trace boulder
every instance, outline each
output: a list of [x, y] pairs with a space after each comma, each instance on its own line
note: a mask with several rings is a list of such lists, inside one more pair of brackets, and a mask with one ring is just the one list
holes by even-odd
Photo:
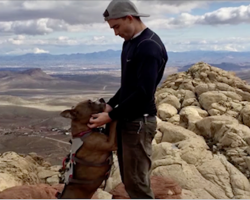
[[0, 191], [4, 190], [11, 187], [24, 185], [28, 184], [29, 185], [36, 185], [42, 183], [54, 184], [58, 184], [60, 175], [59, 171], [60, 167], [58, 166], [53, 166], [42, 158], [42, 157], [35, 154], [24, 155], [20, 155], [14, 152], [6, 152], [0, 155]]
[[[48, 185], [44, 184], [39, 184], [35, 185], [28, 185], [16, 186], [3, 190], [5, 191], [0, 192], [0, 199], [57, 199], [56, 196], [55, 196], [58, 191], [58, 189]], [[61, 190], [63, 187], [64, 186], [61, 186]]]
[[191, 106], [187, 106], [181, 110], [179, 116], [180, 114], [180, 125], [190, 130], [194, 131], [196, 127], [195, 128], [195, 124], [198, 120], [199, 121], [208, 115], [208, 113], [200, 108], [201, 107]]
[[242, 110], [240, 112], [240, 116], [243, 123], [244, 124], [248, 126], [249, 128], [250, 126], [250, 105], [245, 105], [247, 106], [244, 106]]
[[163, 120], [165, 121], [177, 114], [177, 109], [171, 105], [166, 103], [161, 104], [158, 108], [158, 117]]
[[221, 93], [218, 91], [209, 91], [211, 92], [206, 92], [201, 94], [199, 97], [199, 102], [202, 108], [206, 109], [204, 110], [209, 110], [213, 108], [212, 105], [214, 103], [224, 102], [227, 101], [227, 96], [222, 93]]
[[[157, 176], [152, 176], [151, 179], [151, 187], [156, 199], [181, 199], [181, 195], [182, 191], [181, 187], [173, 180], [167, 177]], [[113, 196], [112, 198], [115, 199], [131, 199], [126, 191], [123, 183], [121, 183], [117, 186], [110, 192]]]
[[158, 125], [158, 129], [162, 134], [162, 138], [161, 142], [166, 142], [175, 143], [186, 139], [190, 137], [191, 136], [196, 136], [196, 134], [195, 133], [184, 128], [183, 127], [174, 125], [168, 122], [163, 122]]
[[[175, 95], [169, 94], [170, 95], [166, 95], [159, 103], [159, 105], [162, 104], [160, 105], [165, 104], [169, 104], [178, 110], [180, 109], [180, 104], [179, 100]], [[163, 97], [163, 92], [162, 95]]]

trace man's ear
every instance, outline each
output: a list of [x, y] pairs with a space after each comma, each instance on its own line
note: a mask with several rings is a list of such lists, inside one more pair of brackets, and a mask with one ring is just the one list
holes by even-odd
[[66, 110], [60, 113], [60, 117], [61, 116], [65, 118], [75, 119], [73, 118], [75, 118], [75, 114], [74, 110], [73, 110], [69, 109], [71, 110]]
[[131, 23], [133, 20], [133, 16], [129, 15], [125, 16], [128, 18]]

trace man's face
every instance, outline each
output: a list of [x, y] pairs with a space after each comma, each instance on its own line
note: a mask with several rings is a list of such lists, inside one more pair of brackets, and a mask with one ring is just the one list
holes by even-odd
[[128, 40], [132, 38], [134, 34], [133, 35], [134, 31], [133, 21], [128, 17], [124, 18], [114, 19], [112, 19], [108, 21], [110, 28], [112, 28], [114, 31], [115, 35], [118, 35], [126, 40]]

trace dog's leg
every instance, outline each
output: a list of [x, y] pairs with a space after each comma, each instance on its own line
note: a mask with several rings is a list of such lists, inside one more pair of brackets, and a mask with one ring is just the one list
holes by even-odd
[[111, 148], [112, 152], [113, 151], [117, 150], [117, 140], [116, 142], [117, 138], [117, 130], [116, 132], [117, 121], [113, 121], [109, 123], [109, 132], [108, 143], [110, 144]]
[[98, 148], [100, 150], [110, 151], [114, 151], [117, 150], [116, 138], [117, 138], [116, 134], [117, 134], [116, 130], [116, 126], [117, 122], [115, 121], [113, 121], [108, 124], [106, 124], [105, 134], [108, 136], [107, 142], [102, 143], [97, 146], [96, 148]]

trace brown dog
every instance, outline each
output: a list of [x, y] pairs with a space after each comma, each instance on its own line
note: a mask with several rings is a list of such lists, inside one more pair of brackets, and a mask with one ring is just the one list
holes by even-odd
[[109, 132], [109, 136], [103, 133], [89, 129], [87, 125], [92, 114], [96, 114], [104, 111], [106, 105], [103, 99], [98, 102], [94, 102], [90, 100], [83, 101], [78, 104], [72, 109], [63, 111], [60, 115], [67, 118], [71, 118], [71, 127], [72, 139], [71, 154], [70, 158], [71, 162], [70, 164], [70, 168], [67, 172], [65, 178], [65, 186], [62, 192], [57, 198], [75, 199], [82, 198], [90, 199], [102, 183], [106, 179], [111, 167], [112, 161], [112, 151], [116, 150], [116, 122], [110, 123]]

